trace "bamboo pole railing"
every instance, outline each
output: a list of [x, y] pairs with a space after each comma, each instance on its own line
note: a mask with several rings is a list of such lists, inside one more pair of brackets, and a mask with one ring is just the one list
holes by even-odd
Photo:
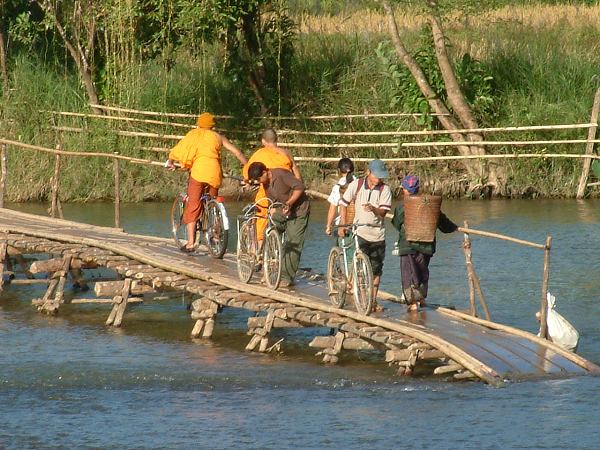
[[[505, 127], [491, 127], [467, 129], [445, 130], [405, 130], [383, 131], [365, 131], [349, 132], [327, 131], [313, 131], [282, 129], [277, 130], [278, 136], [289, 135], [326, 136], [338, 137], [349, 136], [422, 136], [445, 135], [456, 133], [466, 134], [471, 133], [518, 132], [529, 131], [548, 131], [578, 129], [588, 129], [594, 127], [595, 123], [582, 123], [576, 124], [536, 125], [527, 126]], [[134, 123], [143, 123], [177, 127], [186, 128], [194, 128], [196, 125], [177, 122], [168, 122], [157, 120], [142, 119], [125, 116], [114, 116], [82, 113], [61, 111], [41, 110], [40, 112], [56, 115], [69, 116], [114, 121], [122, 121]], [[256, 130], [221, 129], [225, 132], [242, 133], [256, 133]], [[86, 131], [83, 129], [73, 129], [74, 130]]]
[[[596, 92], [592, 109], [590, 122], [593, 126], [588, 129], [588, 141], [586, 145], [585, 154], [590, 156], [593, 152], [596, 135], [598, 124], [598, 118], [600, 111], [600, 87]], [[591, 159], [584, 159], [583, 163], [582, 172], [579, 182], [576, 197], [577, 199], [581, 199], [584, 197], [591, 164]]]
[[[426, 115], [421, 113], [366, 113], [362, 114], [328, 115], [292, 116], [259, 116], [251, 117], [251, 119], [266, 120], [324, 120], [345, 119], [366, 118], [364, 119], [379, 118], [408, 117], [421, 117]], [[198, 114], [174, 113], [168, 113], [151, 111], [94, 104], [89, 104], [90, 107], [109, 111], [124, 112], [137, 114], [170, 117], [197, 118]], [[214, 115], [215, 118], [230, 119], [235, 118], [235, 116], [229, 115]], [[439, 116], [444, 114], [431, 113], [426, 116]]]
[[7, 158], [7, 146], [5, 143], [1, 143], [0, 146], [0, 208], [4, 208], [4, 199], [6, 191], [7, 181], [7, 170], [8, 172], [7, 163], [8, 163]]
[[586, 144], [590, 142], [596, 143], [600, 142], [600, 140], [596, 140], [590, 141], [586, 139], [567, 139], [563, 140], [548, 140], [526, 141], [442, 141], [420, 142], [396, 142], [374, 143], [346, 143], [340, 144], [330, 143], [307, 143], [279, 142], [279, 146], [293, 148], [311, 148], [316, 149], [323, 148], [327, 149], [340, 148], [403, 148], [426, 147], [447, 147], [470, 146], [476, 145], [481, 146], [517, 146], [540, 145], [581, 144]]
[[[503, 159], [536, 158], [546, 158], [550, 159], [554, 158], [558, 159], [562, 158], [573, 159], [600, 159], [600, 155], [564, 154], [530, 153], [523, 154], [513, 153], [508, 154], [488, 155], [458, 155], [442, 156], [420, 157], [379, 158], [385, 162], [424, 162], [477, 159]], [[338, 162], [340, 157], [309, 157], [295, 156], [294, 160], [298, 162]], [[352, 157], [353, 162], [370, 162], [374, 158], [357, 157], [359, 158]]]
[[509, 127], [498, 127], [446, 130], [410, 130], [388, 131], [339, 132], [331, 131], [313, 131], [291, 130], [282, 129], [277, 131], [278, 135], [332, 136], [332, 137], [353, 136], [420, 136], [443, 135], [458, 133], [462, 134], [475, 133], [512, 132], [533, 131], [547, 131], [558, 130], [581, 129], [589, 129], [594, 125], [586, 123], [583, 124], [544, 125]]
[[[576, 139], [566, 139], [562, 140], [543, 140], [521, 141], [441, 141], [419, 142], [386, 142], [364, 143], [309, 143], [279, 142], [279, 146], [294, 148], [309, 148], [318, 149], [323, 148], [327, 149], [338, 148], [401, 148], [424, 147], [450, 147], [479, 145], [484, 146], [518, 146], [541, 145], [579, 144], [596, 143], [600, 142], [600, 140]], [[166, 140], [181, 140], [185, 135], [162, 134], [149, 132], [142, 132], [118, 130], [114, 133], [120, 136], [152, 138]], [[85, 129], [76, 127], [56, 126], [51, 126], [50, 128], [57, 131], [78, 132], [85, 132]]]

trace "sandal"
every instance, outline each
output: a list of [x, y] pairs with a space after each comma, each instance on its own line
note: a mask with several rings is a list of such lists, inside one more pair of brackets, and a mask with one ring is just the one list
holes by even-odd
[[377, 313], [382, 312], [386, 309], [378, 303], [374, 303], [372, 308], [372, 312]]
[[185, 245], [182, 245], [179, 250], [182, 252], [187, 253], [192, 253], [196, 250], [195, 249], [194, 247], [190, 248]]

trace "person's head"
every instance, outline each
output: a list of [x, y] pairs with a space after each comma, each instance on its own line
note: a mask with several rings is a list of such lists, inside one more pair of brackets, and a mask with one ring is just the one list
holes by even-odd
[[264, 163], [258, 162], [254, 162], [249, 166], [248, 171], [248, 178], [251, 184], [259, 184], [257, 183], [265, 184], [268, 179], [268, 170]]
[[261, 139], [263, 145], [276, 145], [278, 139], [277, 134], [274, 129], [270, 128], [267, 128], [262, 132]]
[[419, 178], [416, 175], [410, 174], [404, 177], [401, 182], [402, 187], [406, 193], [410, 195], [414, 195], [419, 192], [420, 184]]
[[350, 158], [341, 158], [338, 162], [337, 168], [340, 173], [341, 174], [346, 176], [346, 181], [345, 186], [354, 180], [354, 174], [353, 176], [354, 169], [354, 165]]
[[198, 128], [209, 129], [211, 129], [215, 124], [214, 116], [210, 113], [208, 112], [204, 112], [198, 116], [197, 123]]
[[374, 184], [378, 184], [384, 181], [389, 175], [387, 168], [384, 162], [379, 159], [375, 159], [370, 162], [368, 167], [367, 176], [370, 182]]

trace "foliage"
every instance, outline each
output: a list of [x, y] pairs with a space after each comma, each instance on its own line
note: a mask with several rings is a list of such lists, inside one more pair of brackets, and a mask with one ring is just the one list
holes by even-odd
[[[389, 41], [383, 41], [375, 48], [382, 67], [383, 74], [390, 79], [396, 88], [396, 92], [390, 103], [390, 108], [405, 111], [414, 111], [427, 115], [419, 118], [418, 125], [431, 127], [434, 119], [426, 114], [432, 113], [429, 104], [421, 92], [414, 78], [403, 64], [397, 62], [397, 57]], [[467, 100], [471, 106], [478, 119], [488, 121], [494, 115], [494, 106], [497, 102], [494, 93], [493, 78], [489, 69], [482, 62], [475, 59], [468, 53], [464, 53], [454, 65], [455, 73]], [[420, 46], [412, 55], [427, 77], [429, 83], [436, 94], [442, 101], [446, 100], [445, 85], [437, 61], [429, 28], [425, 26], [421, 33]]]

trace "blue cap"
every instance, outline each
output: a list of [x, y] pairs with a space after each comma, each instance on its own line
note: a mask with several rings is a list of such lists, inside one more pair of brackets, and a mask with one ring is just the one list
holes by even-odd
[[373, 175], [377, 178], [382, 179], [388, 178], [389, 174], [384, 162], [379, 159], [375, 159], [369, 163], [368, 168]]
[[405, 189], [412, 195], [416, 194], [419, 190], [420, 185], [419, 178], [415, 175], [410, 174], [404, 177], [401, 183], [402, 187]]

